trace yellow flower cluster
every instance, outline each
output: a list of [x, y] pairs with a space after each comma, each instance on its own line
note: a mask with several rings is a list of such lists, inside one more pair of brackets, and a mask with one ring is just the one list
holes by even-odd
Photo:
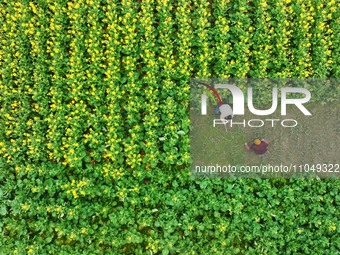
[[217, 9], [219, 10], [218, 15], [215, 22], [216, 36], [217, 37], [215, 46], [216, 64], [217, 68], [216, 73], [217, 71], [217, 76], [222, 78], [226, 78], [230, 77], [230, 66], [227, 64], [230, 57], [229, 53], [232, 49], [231, 44], [228, 39], [228, 34], [230, 31], [230, 20], [226, 18], [227, 9], [230, 1], [219, 0], [216, 4], [217, 4]]
[[72, 194], [73, 198], [75, 199], [79, 197], [79, 195], [84, 196], [86, 195], [86, 191], [85, 190], [88, 185], [88, 181], [84, 180], [78, 180], [80, 181], [72, 180], [71, 183], [65, 184], [60, 187], [65, 190], [67, 194]]
[[[251, 54], [253, 59], [254, 59], [254, 63], [252, 67], [255, 71], [252, 70], [251, 76], [258, 78], [264, 78], [268, 76], [267, 73], [268, 65], [271, 54], [272, 44], [273, 27], [271, 25], [271, 19], [270, 12], [267, 7], [268, 7], [267, 0], [261, 0], [258, 4], [257, 9], [259, 10], [256, 14], [256, 21], [255, 26], [257, 31], [253, 32], [252, 33], [253, 27], [249, 27], [248, 31], [253, 34], [254, 49]], [[249, 36], [248, 37], [240, 38], [247, 44]], [[249, 50], [245, 53], [249, 54]], [[249, 67], [248, 63], [245, 65]]]
[[[125, 72], [126, 83], [122, 89], [128, 93], [127, 100], [127, 104], [125, 108], [127, 112], [127, 121], [131, 127], [138, 124], [138, 122], [136, 117], [140, 111], [141, 107], [139, 103], [140, 99], [138, 95], [140, 90], [139, 82], [136, 78], [137, 59], [134, 53], [137, 51], [136, 46], [137, 27], [136, 26], [138, 15], [133, 2], [126, 0], [121, 1], [122, 14], [119, 18], [120, 25], [118, 28], [121, 34], [120, 45], [126, 56], [122, 57], [123, 68]], [[123, 150], [123, 154], [125, 158], [125, 162], [129, 167], [133, 168], [139, 165], [140, 161], [138, 157], [140, 149], [140, 145], [134, 141], [136, 141], [130, 134], [121, 145]], [[114, 178], [119, 178], [119, 173], [115, 168], [110, 175]]]
[[313, 11], [314, 15], [315, 26], [316, 30], [314, 35], [316, 40], [313, 46], [315, 54], [313, 56], [318, 64], [315, 71], [319, 77], [324, 78], [328, 76], [328, 72], [327, 71], [333, 62], [331, 51], [333, 47], [332, 39], [333, 35], [333, 31], [330, 27], [333, 17], [333, 15], [336, 11], [337, 2], [333, 0], [332, 1], [328, 1], [327, 5], [319, 4], [316, 8], [310, 7], [310, 11]]
[[113, 164], [109, 163], [105, 164], [104, 164], [102, 171], [102, 175], [105, 177], [108, 177], [119, 180], [120, 179], [125, 175], [124, 173], [124, 169], [120, 168], [116, 168]]
[[[120, 39], [121, 27], [118, 23], [117, 5], [116, 5], [115, 1], [108, 1], [108, 5], [105, 11], [104, 21], [108, 23], [107, 31], [104, 31], [103, 35], [103, 39], [105, 43], [105, 50], [102, 54], [107, 61], [107, 66], [105, 70], [105, 76], [104, 80], [108, 85], [106, 91], [108, 103], [108, 109], [109, 115], [103, 117], [107, 123], [107, 127], [108, 131], [106, 135], [107, 137], [107, 145], [104, 152], [104, 158], [110, 161], [115, 165], [118, 157], [123, 157], [120, 150], [121, 144], [120, 145], [121, 139], [118, 139], [117, 134], [121, 132], [121, 129], [119, 123], [121, 119], [121, 110], [118, 102], [122, 99], [122, 92], [120, 87], [118, 74], [120, 70], [119, 55], [118, 45], [120, 45]], [[110, 170], [105, 165], [102, 172], [105, 177], [109, 176]]]
[[294, 76], [299, 77], [309, 77], [313, 73], [311, 60], [312, 58], [309, 50], [310, 44], [311, 33], [309, 23], [314, 22], [313, 15], [310, 11], [308, 6], [312, 6], [311, 1], [307, 1], [307, 4], [301, 4], [301, 8], [298, 8], [296, 11], [300, 12], [297, 17], [295, 24], [298, 24], [298, 31], [295, 31], [300, 34], [300, 41], [297, 46], [296, 52], [295, 67], [295, 72]]
[[190, 77], [193, 68], [191, 65], [190, 61], [193, 57], [191, 50], [191, 46], [193, 37], [193, 32], [192, 28], [190, 24], [191, 22], [188, 10], [191, 8], [189, 2], [184, 0], [178, 1], [178, 6], [176, 11], [176, 15], [178, 27], [178, 46], [177, 51], [178, 49], [178, 58], [177, 73], [185, 77]]
[[209, 2], [204, 0], [198, 0], [195, 4], [197, 11], [197, 17], [195, 17], [196, 25], [195, 31], [196, 35], [196, 40], [198, 47], [198, 54], [195, 55], [198, 65], [198, 69], [197, 76], [200, 78], [206, 78], [211, 76], [211, 72], [210, 63], [212, 59], [212, 53], [209, 40], [208, 31], [210, 24], [208, 19], [210, 15], [209, 6]]

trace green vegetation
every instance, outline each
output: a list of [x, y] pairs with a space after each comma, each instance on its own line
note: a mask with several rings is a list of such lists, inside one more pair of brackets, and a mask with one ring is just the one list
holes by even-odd
[[[0, 250], [0, 254], [242, 254], [337, 254], [340, 248], [339, 239], [339, 180], [291, 179], [191, 179], [189, 172], [189, 105], [190, 77], [313, 77], [320, 78], [340, 76], [339, 60], [340, 10], [338, 1], [304, 0], [252, 0], [209, 1], [167, 0], [76, 0], [72, 1], [60, 0], [16, 1], [0, 0]], [[338, 86], [312, 91], [316, 96], [330, 94], [332, 99], [338, 98]], [[248, 138], [243, 134], [236, 134], [235, 138]], [[239, 159], [244, 156], [239, 149]]]

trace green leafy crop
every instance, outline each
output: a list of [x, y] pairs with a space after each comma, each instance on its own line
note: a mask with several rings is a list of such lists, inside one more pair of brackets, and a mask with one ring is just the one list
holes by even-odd
[[[189, 177], [189, 102], [190, 78], [235, 77], [277, 78], [302, 77], [316, 78], [339, 77], [339, 8], [338, 1], [308, 0], [256, 0], [198, 1], [178, 0], [76, 0], [72, 1], [58, 0], [20, 1], [0, 0], [0, 254], [267, 254], [336, 254], [339, 250], [339, 180], [286, 179], [210, 179], [194, 180]], [[336, 101], [340, 86], [311, 89], [316, 97], [327, 91], [327, 99], [319, 97], [319, 101]], [[264, 88], [259, 88], [265, 102], [269, 99]]]

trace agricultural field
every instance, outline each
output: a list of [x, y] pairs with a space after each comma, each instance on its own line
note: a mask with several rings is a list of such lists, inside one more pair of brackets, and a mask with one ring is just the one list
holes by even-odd
[[[190, 123], [189, 114], [190, 82], [192, 78], [340, 78], [340, 3], [335, 0], [196, 0], [73, 0], [54, 0], [23, 1], [0, 0], [0, 254], [118, 254], [319, 254], [336, 255], [340, 249], [340, 179], [300, 178], [251, 179], [241, 178], [192, 178], [190, 174]], [[268, 131], [271, 138], [277, 137], [276, 144], [296, 142], [293, 160], [308, 157], [313, 160], [329, 157], [321, 152], [312, 157], [303, 153], [303, 146], [316, 146], [303, 135], [309, 133], [319, 141], [330, 138], [332, 156], [337, 155], [339, 136], [339, 85], [310, 87], [314, 105], [324, 106], [318, 120], [312, 123], [319, 127], [284, 133], [274, 130]], [[258, 164], [260, 160], [246, 153], [242, 147], [254, 134], [235, 129], [225, 142], [230, 145], [230, 161]], [[266, 105], [272, 94], [266, 87], [258, 87], [257, 105]], [[268, 161], [287, 156], [284, 148], [277, 148], [269, 156]]]

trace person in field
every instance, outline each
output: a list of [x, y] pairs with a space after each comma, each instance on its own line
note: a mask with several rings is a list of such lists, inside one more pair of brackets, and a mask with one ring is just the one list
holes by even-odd
[[267, 140], [263, 139], [260, 139], [258, 138], [254, 140], [252, 145], [250, 145], [247, 143], [245, 143], [245, 147], [247, 151], [251, 151], [250, 150], [254, 151], [254, 153], [258, 155], [262, 155], [266, 153], [269, 142]]

